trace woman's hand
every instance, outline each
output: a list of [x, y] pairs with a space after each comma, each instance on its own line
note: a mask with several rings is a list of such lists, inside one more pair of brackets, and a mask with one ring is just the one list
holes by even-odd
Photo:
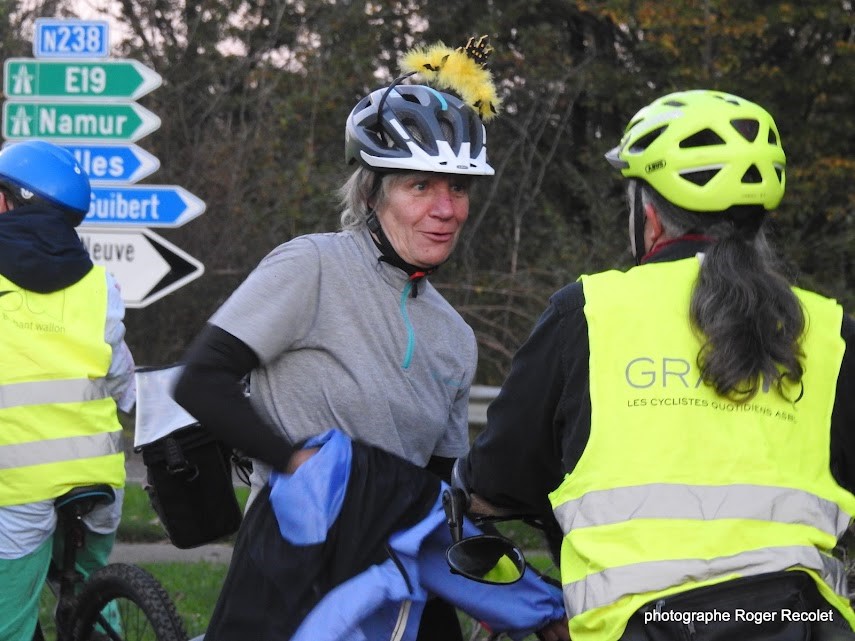
[[570, 641], [568, 622], [567, 619], [559, 619], [561, 620], [554, 621], [536, 632], [537, 637], [542, 641]]
[[291, 456], [286, 467], [285, 472], [292, 475], [299, 467], [318, 452], [320, 448], [314, 448], [301, 449], [294, 452]]
[[470, 501], [468, 512], [471, 515], [476, 517], [483, 516], [493, 516], [497, 517], [508, 516], [514, 516], [518, 514], [516, 511], [496, 506], [477, 494], [473, 493], [469, 495]]

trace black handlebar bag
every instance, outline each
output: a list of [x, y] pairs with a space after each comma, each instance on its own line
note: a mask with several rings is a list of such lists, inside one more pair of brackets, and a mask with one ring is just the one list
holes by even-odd
[[232, 450], [215, 438], [170, 398], [173, 381], [180, 371], [180, 365], [158, 368], [139, 368], [136, 373], [137, 389], [137, 404], [135, 434], [135, 450], [141, 452], [147, 475], [145, 488], [155, 511], [173, 544], [179, 548], [192, 548], [227, 537], [238, 530], [242, 517], [234, 490], [232, 471]]
[[241, 523], [241, 514], [232, 483], [231, 451], [196, 423], [178, 430], [141, 448], [144, 463], [147, 470], [147, 490], [152, 505], [173, 544], [179, 548], [190, 548], [209, 543], [235, 533]]

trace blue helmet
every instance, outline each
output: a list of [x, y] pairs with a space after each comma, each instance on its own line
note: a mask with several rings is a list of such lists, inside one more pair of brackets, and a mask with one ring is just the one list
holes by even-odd
[[7, 147], [0, 151], [0, 184], [12, 190], [16, 199], [22, 204], [37, 197], [71, 214], [79, 215], [80, 221], [90, 209], [91, 191], [88, 176], [71, 152], [54, 144], [39, 140], [27, 140]]

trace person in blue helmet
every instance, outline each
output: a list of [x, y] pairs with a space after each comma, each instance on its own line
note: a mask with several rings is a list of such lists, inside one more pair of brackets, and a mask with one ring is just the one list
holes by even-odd
[[116, 282], [102, 267], [94, 266], [75, 229], [89, 210], [91, 193], [88, 177], [70, 152], [46, 141], [23, 141], [0, 151], [0, 352], [3, 356], [0, 371], [0, 609], [0, 640], [31, 641], [36, 627], [39, 598], [52, 553], [56, 522], [53, 499], [80, 485], [107, 484], [116, 489], [117, 499], [112, 505], [99, 508], [85, 518], [91, 533], [77, 560], [86, 573], [106, 564], [120, 518], [125, 472], [118, 409], [129, 412], [135, 403], [134, 361], [124, 339], [124, 308]]

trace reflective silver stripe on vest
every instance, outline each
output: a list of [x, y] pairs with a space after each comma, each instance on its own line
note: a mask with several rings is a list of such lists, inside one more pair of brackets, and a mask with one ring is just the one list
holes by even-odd
[[9, 469], [41, 464], [56, 463], [94, 457], [110, 455], [122, 452], [122, 432], [118, 430], [113, 432], [38, 441], [20, 444], [0, 446], [0, 469]]
[[570, 617], [592, 609], [612, 604], [623, 596], [646, 593], [666, 589], [673, 586], [702, 581], [735, 573], [744, 576], [749, 576], [796, 567], [803, 567], [816, 570], [827, 584], [839, 595], [846, 597], [846, 577], [843, 564], [838, 560], [820, 553], [816, 548], [808, 546], [773, 547], [745, 552], [737, 555], [712, 559], [682, 559], [646, 562], [608, 569], [563, 586], [563, 593]]
[[110, 395], [104, 379], [66, 379], [9, 384], [0, 386], [0, 410], [18, 406], [33, 405], [43, 405], [55, 403], [63, 403], [80, 402], [104, 399]]
[[837, 504], [802, 490], [746, 484], [719, 486], [668, 484], [650, 484], [590, 492], [578, 499], [567, 501], [553, 509], [563, 532], [571, 532], [580, 528], [618, 523], [634, 519], [693, 519], [700, 520], [729, 519], [750, 519], [781, 523], [810, 525], [839, 539], [852, 519]]

